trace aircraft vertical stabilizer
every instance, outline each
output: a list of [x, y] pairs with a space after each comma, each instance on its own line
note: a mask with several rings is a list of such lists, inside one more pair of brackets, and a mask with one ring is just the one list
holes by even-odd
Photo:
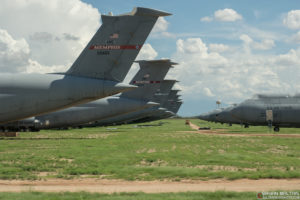
[[179, 82], [175, 80], [163, 80], [163, 81], [160, 87], [159, 92], [155, 94], [153, 101], [161, 104], [161, 106], [167, 101], [169, 94], [172, 88], [176, 82]]
[[156, 60], [146, 61], [147, 60], [136, 61], [138, 62], [140, 66], [140, 70], [138, 72], [133, 78], [130, 83], [132, 85], [140, 86], [137, 89], [122, 93], [121, 97], [133, 98], [142, 100], [149, 101], [153, 100], [153, 97], [156, 91], [160, 88], [164, 78], [169, 70], [172, 66], [178, 64], [173, 62], [172, 62], [168, 59], [164, 59], [160, 60]]
[[85, 48], [66, 74], [71, 75], [88, 77], [122, 82], [143, 45], [159, 16], [166, 16], [171, 15], [168, 13], [151, 9], [138, 7], [133, 9], [131, 13], [116, 16], [106, 15], [102, 15], [102, 25]]

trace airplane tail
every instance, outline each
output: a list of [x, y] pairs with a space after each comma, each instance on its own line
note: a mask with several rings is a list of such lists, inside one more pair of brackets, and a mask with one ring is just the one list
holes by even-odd
[[177, 101], [173, 103], [173, 105], [169, 106], [171, 107], [167, 109], [174, 113], [177, 113], [181, 106], [183, 102], [181, 101]]
[[162, 103], [161, 101], [161, 107], [163, 107], [169, 109], [168, 106], [170, 106], [174, 104], [174, 102], [179, 101], [179, 96], [181, 96], [176, 94], [181, 90], [172, 90], [174, 89], [170, 90], [170, 91], [165, 99], [164, 98]]
[[179, 82], [175, 80], [163, 80], [158, 91], [155, 95], [153, 99], [153, 102], [156, 102], [161, 104], [161, 105], [166, 101], [167, 101], [169, 94], [172, 88], [176, 82]]
[[81, 53], [69, 70], [65, 74], [70, 75], [87, 77], [121, 82], [123, 81], [131, 66], [136, 57], [158, 18], [158, 17], [171, 15], [172, 14], [152, 9], [138, 7], [133, 9], [131, 13], [115, 16], [102, 15], [102, 25], [95, 34], [91, 40]]
[[173, 89], [169, 92], [168, 99], [173, 99], [171, 100], [178, 98], [179, 96], [177, 93], [181, 90], [177, 90]]
[[171, 62], [171, 61], [167, 59], [162, 59], [164, 60], [157, 60], [145, 61], [147, 60], [136, 61], [140, 64], [140, 69], [130, 82], [131, 86], [132, 85], [140, 86], [137, 89], [122, 93], [120, 97], [132, 98], [139, 99], [147, 101], [152, 101], [153, 97], [155, 93], [161, 86], [161, 84], [167, 73], [171, 67], [178, 63]]

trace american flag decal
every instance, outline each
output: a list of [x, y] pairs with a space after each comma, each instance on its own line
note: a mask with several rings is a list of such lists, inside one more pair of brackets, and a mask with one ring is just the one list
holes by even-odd
[[115, 39], [119, 38], [119, 34], [115, 33], [114, 33], [110, 35], [110, 39]]

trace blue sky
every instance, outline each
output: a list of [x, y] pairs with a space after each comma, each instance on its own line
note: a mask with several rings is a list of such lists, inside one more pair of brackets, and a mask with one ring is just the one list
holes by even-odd
[[[146, 1], [141, 0], [121, 1], [123, 0], [102, 1], [84, 0], [99, 9], [100, 13], [107, 13], [111, 11], [115, 14], [126, 12], [137, 6], [153, 8], [163, 10], [172, 13], [173, 15], [165, 18], [169, 24], [167, 31], [175, 36], [173, 37], [151, 37], [147, 40], [159, 55], [155, 58], [165, 57], [173, 59], [178, 62], [186, 60], [183, 58], [176, 60], [176, 43], [178, 39], [199, 38], [208, 46], [211, 44], [223, 44], [229, 47], [232, 51], [228, 53], [225, 52], [219, 53], [224, 57], [231, 60], [236, 57], [243, 56], [250, 61], [264, 59], [265, 55], [267, 60], [269, 58], [287, 54], [291, 49], [298, 49], [299, 43], [295, 42], [288, 42], [287, 40], [297, 33], [298, 29], [290, 29], [282, 22], [289, 11], [300, 9], [299, 1], [295, 0], [286, 1], [272, 0], [252, 1], [254, 0], [229, 0], [225, 1], [215, 0], [207, 1], [191, 0], [187, 1], [161, 0]], [[226, 105], [241, 101], [245, 98], [251, 97], [253, 94], [261, 92], [274, 93], [296, 93], [299, 88], [292, 88], [288, 86], [285, 88], [280, 88], [280, 81], [285, 78], [277, 77], [274, 84], [269, 83], [269, 86], [263, 87], [264, 81], [257, 81], [259, 86], [246, 83], [237, 88], [233, 87], [229, 89], [242, 91], [244, 86], [246, 92], [241, 95], [218, 93], [222, 88], [222, 82], [212, 84], [211, 80], [200, 84], [193, 90], [200, 90], [208, 84], [206, 87], [211, 91], [215, 90], [212, 95], [206, 95], [202, 93], [192, 92], [187, 94], [183, 91], [183, 95], [184, 104], [180, 110], [179, 114], [186, 116], [198, 114], [215, 108], [215, 101], [219, 99]], [[247, 52], [232, 57], [227, 55], [235, 52], [233, 51], [241, 51], [243, 41], [239, 37], [244, 34], [248, 36], [257, 44], [265, 40], [272, 40], [274, 44], [272, 48], [266, 47], [251, 49], [251, 55], [246, 55]], [[225, 9], [232, 9], [242, 17], [240, 20], [232, 21], [213, 20], [209, 22], [202, 21], [202, 17], [207, 17], [214, 18], [214, 13], [218, 10], [223, 10]], [[272, 64], [272, 62], [260, 64], [261, 61], [257, 61], [257, 70], [264, 70], [263, 65]], [[259, 78], [268, 79], [272, 81], [272, 70], [266, 70], [269, 71], [268, 75]], [[199, 80], [205, 79], [206, 74], [205, 71], [197, 76]], [[253, 68], [255, 64], [248, 66], [239, 64], [237, 67]], [[248, 73], [238, 75], [241, 80]], [[228, 66], [227, 73], [234, 73], [235, 69], [232, 72]], [[226, 76], [226, 74], [222, 73], [215, 76]], [[188, 69], [186, 70], [194, 70], [195, 66]], [[277, 66], [279, 69], [286, 66]], [[227, 93], [229, 88], [224, 88]], [[184, 69], [180, 70], [184, 75]], [[275, 70], [276, 74], [281, 72]], [[220, 77], [216, 82], [222, 80]], [[184, 88], [189, 87], [188, 83]], [[209, 75], [210, 79], [214, 77]], [[194, 79], [190, 82], [196, 82]], [[209, 63], [207, 67], [211, 67]], [[180, 78], [177, 76], [180, 82]]]
[[[168, 78], [174, 78], [180, 81], [175, 87], [182, 89], [181, 93], [184, 103], [179, 112], [180, 115], [187, 116], [197, 115], [215, 108], [215, 100], [220, 100], [224, 106], [234, 103], [238, 103], [258, 93], [272, 93], [289, 94], [300, 93], [299, 79], [300, 75], [300, 5], [299, 0], [280, 1], [276, 0], [212, 0], [208, 1], [200, 0], [125, 0], [53, 0], [49, 1], [29, 0], [25, 2], [14, 0], [2, 0], [0, 10], [0, 67], [2, 72], [21, 73], [43, 73], [67, 70], [101, 24], [100, 15], [112, 12], [116, 15], [129, 12], [136, 6], [158, 9], [174, 14], [159, 20], [150, 35], [140, 53], [139, 58], [150, 59], [169, 58], [180, 64], [169, 72]], [[128, 77], [138, 68], [134, 65]]]

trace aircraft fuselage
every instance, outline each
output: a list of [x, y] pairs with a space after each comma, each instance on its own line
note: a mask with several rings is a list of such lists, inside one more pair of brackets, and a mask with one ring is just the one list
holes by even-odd
[[77, 104], [86, 102], [112, 95], [124, 90], [124, 88], [117, 86], [123, 86], [115, 82], [98, 79], [72, 76], [55, 74], [19, 74], [15, 75], [11, 74], [0, 74], [0, 123], [5, 123], [18, 120], [40, 114], [72, 106]]
[[232, 116], [242, 121], [251, 125], [266, 125], [268, 122], [267, 112], [271, 113], [271, 121], [274, 126], [289, 127], [300, 127], [300, 99], [296, 97], [286, 97], [288, 98], [264, 100], [258, 99], [251, 99], [246, 101], [242, 103], [232, 110]]

